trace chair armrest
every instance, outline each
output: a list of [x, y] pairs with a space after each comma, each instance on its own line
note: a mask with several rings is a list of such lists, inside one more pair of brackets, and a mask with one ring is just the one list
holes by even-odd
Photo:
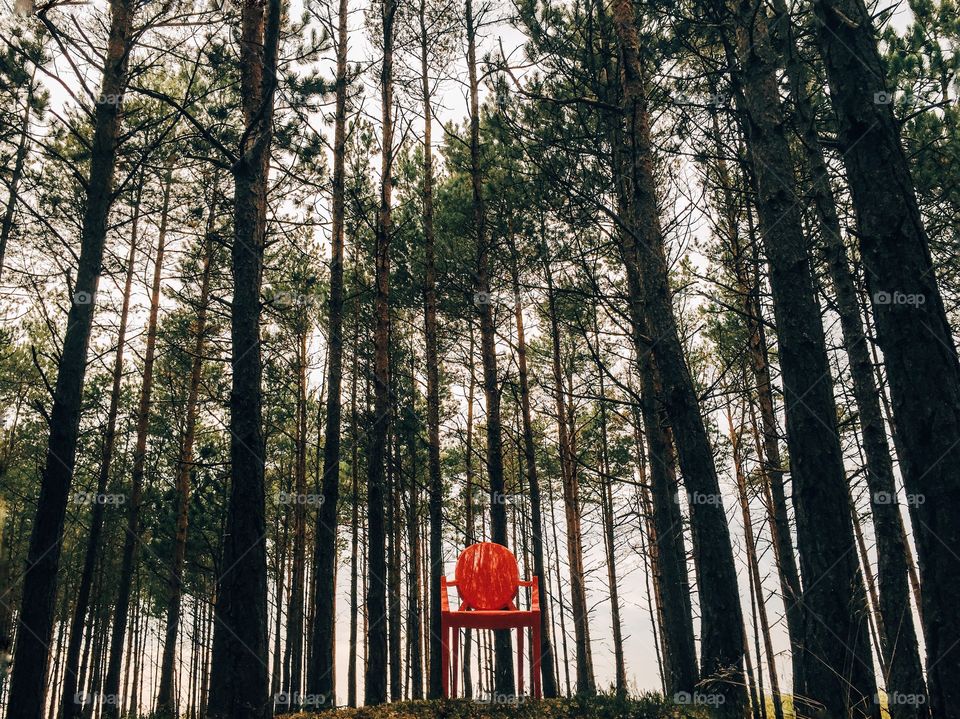
[[456, 586], [457, 582], [454, 580], [447, 580], [446, 576], [441, 576], [440, 581], [440, 590], [441, 612], [450, 612], [449, 604], [448, 589], [449, 586]]
[[535, 574], [530, 581], [520, 581], [518, 586], [525, 587], [529, 587], [532, 589], [531, 594], [531, 611], [539, 611], [540, 608], [539, 603], [539, 585], [538, 578]]

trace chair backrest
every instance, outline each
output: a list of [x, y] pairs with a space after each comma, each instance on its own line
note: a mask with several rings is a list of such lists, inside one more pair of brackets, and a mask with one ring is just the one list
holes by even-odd
[[465, 604], [472, 609], [483, 610], [500, 610], [508, 607], [518, 590], [520, 579], [517, 561], [513, 554], [504, 546], [496, 543], [484, 542], [471, 545], [463, 551], [458, 560], [455, 571], [458, 593]]

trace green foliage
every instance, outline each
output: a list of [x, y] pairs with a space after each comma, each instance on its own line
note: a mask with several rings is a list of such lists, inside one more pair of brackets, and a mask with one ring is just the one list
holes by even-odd
[[495, 704], [477, 700], [447, 700], [402, 702], [374, 708], [344, 709], [316, 714], [294, 714], [291, 719], [541, 719], [693, 719], [710, 716], [702, 710], [689, 709], [667, 701], [655, 694], [647, 694], [635, 699], [619, 699], [612, 696], [605, 696]]

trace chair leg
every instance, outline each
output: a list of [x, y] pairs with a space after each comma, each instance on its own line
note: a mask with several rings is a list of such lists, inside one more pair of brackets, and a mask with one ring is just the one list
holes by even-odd
[[452, 667], [452, 697], [456, 699], [459, 695], [459, 678], [461, 669], [459, 659], [460, 631], [460, 627], [452, 627], [452, 650], [453, 654]]
[[518, 683], [517, 696], [523, 696], [524, 692], [524, 677], [523, 660], [524, 638], [524, 627], [518, 627], [517, 631], [518, 635], [517, 651], [518, 665]]
[[448, 643], [449, 629], [444, 622], [441, 626], [441, 670], [442, 692], [444, 697], [449, 697], [449, 647]]
[[542, 695], [541, 680], [541, 628], [539, 619], [537, 619], [532, 627], [532, 645], [531, 649], [533, 669], [533, 695], [535, 699], [540, 699]]

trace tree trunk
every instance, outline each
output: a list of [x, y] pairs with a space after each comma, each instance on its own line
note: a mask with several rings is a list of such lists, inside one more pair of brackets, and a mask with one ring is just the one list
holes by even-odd
[[[644, 75], [640, 58], [633, 6], [630, 0], [615, 0], [613, 16], [623, 59], [621, 78], [627, 133], [616, 153], [626, 155], [620, 193], [627, 199], [629, 228], [619, 234], [631, 297], [630, 307], [636, 341], [645, 335], [650, 343], [663, 388], [662, 396], [676, 441], [679, 461], [688, 492], [695, 559], [701, 591], [701, 683], [706, 691], [723, 695], [722, 712], [730, 716], [742, 716], [747, 702], [743, 678], [744, 629], [731, 542], [712, 453], [692, 379], [683, 354], [673, 310], [657, 200]], [[649, 350], [640, 345], [637, 352], [643, 353]]]
[[393, 231], [391, 210], [393, 159], [393, 68], [394, 22], [398, 8], [398, 0], [385, 0], [382, 9], [383, 58], [381, 74], [381, 103], [382, 109], [381, 174], [380, 203], [376, 224], [374, 370], [374, 415], [368, 462], [367, 514], [368, 518], [368, 580], [366, 609], [368, 621], [367, 666], [365, 677], [365, 705], [383, 704], [387, 699], [387, 599], [384, 465], [391, 403], [389, 368], [389, 331], [390, 243]]
[[[469, 336], [467, 361], [468, 379], [465, 437], [465, 486], [464, 497], [466, 526], [464, 536], [465, 545], [469, 546], [476, 541], [475, 527], [474, 494], [473, 451], [474, 403], [476, 388], [476, 377], [474, 369], [475, 345], [473, 321], [468, 317], [468, 330]], [[466, 629], [464, 633], [463, 662], [463, 674], [464, 696], [468, 699], [473, 699], [473, 686], [471, 666], [473, 642], [473, 636], [470, 629]]]
[[335, 688], [334, 627], [335, 603], [334, 565], [336, 560], [337, 508], [339, 499], [342, 361], [343, 341], [342, 336], [345, 190], [347, 60], [348, 42], [348, 0], [339, 0], [338, 15], [337, 61], [334, 142], [332, 226], [327, 344], [328, 348], [326, 423], [325, 428], [322, 491], [323, 498], [317, 518], [314, 557], [316, 595], [314, 601], [315, 613], [307, 685], [312, 706], [307, 708], [333, 707], [336, 703]]
[[[408, 494], [407, 507], [407, 528], [409, 555], [407, 559], [408, 564], [407, 583], [408, 602], [407, 613], [407, 639], [409, 650], [410, 681], [413, 687], [409, 697], [415, 700], [424, 699], [423, 684], [423, 673], [420, 624], [421, 618], [421, 606], [420, 602], [421, 588], [419, 571], [421, 548], [419, 534], [419, 489], [416, 470], [417, 434], [411, 430], [408, 436], [410, 461], [409, 480], [404, 488]], [[415, 368], [413, 362], [414, 355], [411, 341], [411, 387], [415, 390]], [[414, 391], [411, 410], [411, 415], [416, 416], [416, 394]]]
[[[437, 334], [437, 308], [433, 196], [433, 181], [432, 130], [433, 117], [429, 67], [429, 33], [426, 0], [420, 0], [418, 17], [420, 38], [421, 81], [424, 123], [423, 152], [423, 203], [422, 220], [424, 239], [425, 265], [424, 293], [425, 315], [425, 358], [427, 373], [427, 436], [429, 489], [430, 561], [429, 602], [430, 622], [428, 698], [434, 699], [442, 696], [440, 580], [443, 575], [442, 532], [443, 508], [443, 488], [440, 458], [439, 379], [439, 358]], [[464, 665], [469, 663], [469, 644], [465, 644]]]
[[[54, 617], [57, 582], [67, 501], [75, 465], [87, 352], [93, 319], [95, 297], [102, 264], [109, 208], [113, 199], [113, 183], [120, 118], [121, 103], [100, 102], [96, 104], [91, 152], [90, 170], [82, 225], [80, 254], [75, 285], [63, 342], [50, 415], [48, 444], [35, 520], [32, 529], [23, 581], [19, 627], [7, 712], [8, 719], [38, 719], [42, 714]], [[126, 87], [134, 4], [133, 0], [111, 0], [111, 18], [100, 95], [122, 98]]]
[[555, 405], [557, 416], [560, 459], [565, 515], [567, 551], [571, 590], [571, 610], [574, 627], [576, 650], [576, 694], [591, 695], [596, 694], [596, 688], [589, 635], [588, 612], [583, 561], [579, 484], [576, 471], [576, 458], [572, 445], [573, 418], [568, 416], [564, 392], [561, 362], [560, 333], [557, 315], [556, 296], [549, 259], [544, 246], [544, 267], [548, 290], [548, 314], [550, 323], [552, 367]]
[[[388, 539], [388, 616], [389, 628], [388, 639], [390, 687], [390, 701], [400, 701], [403, 697], [402, 670], [402, 623], [401, 612], [402, 574], [400, 566], [403, 525], [400, 509], [401, 495], [402, 468], [399, 437], [396, 431], [400, 427], [395, 424], [395, 429], [390, 433], [389, 454], [392, 458], [389, 465], [388, 485], [390, 495], [387, 527]], [[399, 371], [395, 373], [391, 370], [391, 378], [399, 375]], [[395, 397], [397, 393], [395, 388], [391, 394]]]
[[359, 303], [354, 304], [353, 368], [351, 374], [350, 413], [351, 443], [351, 498], [352, 502], [351, 521], [350, 601], [351, 612], [350, 617], [348, 671], [347, 677], [348, 689], [347, 705], [354, 708], [357, 704], [357, 670], [359, 595], [358, 588], [358, 567], [360, 547], [359, 536], [359, 506], [360, 500], [358, 483], [359, 461], [359, 439], [357, 427], [357, 384], [360, 371], [358, 352], [359, 342]]
[[950, 548], [960, 545], [960, 515], [955, 511], [960, 483], [960, 363], [937, 283], [910, 172], [892, 107], [870, 14], [861, 0], [820, 0], [814, 4], [817, 20], [817, 35], [826, 70], [857, 221], [859, 243], [892, 398], [893, 412], [902, 445], [901, 468], [908, 493], [917, 499], [915, 529], [922, 588], [924, 635], [926, 640], [930, 711], [936, 716], [949, 714], [960, 702], [960, 665], [955, 654], [960, 638], [960, 611], [955, 598], [960, 590], [960, 560]]
[[104, 500], [111, 469], [116, 437], [116, 426], [123, 373], [123, 359], [139, 224], [143, 181], [142, 176], [134, 207], [130, 243], [118, 331], [117, 345], [112, 373], [110, 401], [103, 441], [95, 501], [91, 518], [91, 522], [69, 635], [60, 706], [63, 719], [73, 719], [79, 715], [80, 706], [75, 700], [79, 679], [79, 669], [85, 622], [89, 607], [91, 590], [98, 556], [105, 515], [106, 505]]
[[[803, 606], [800, 601], [801, 586], [790, 528], [784, 483], [784, 465], [780, 450], [780, 440], [773, 395], [766, 336], [760, 296], [758, 261], [752, 268], [741, 240], [734, 194], [734, 183], [723, 155], [718, 151], [716, 163], [716, 178], [722, 194], [725, 231], [742, 310], [749, 334], [748, 352], [750, 368], [755, 385], [762, 429], [762, 444], [758, 433], [754, 433], [757, 456], [760, 460], [760, 470], [769, 500], [766, 504], [791, 650], [794, 697], [805, 696], [805, 682], [803, 678]], [[748, 238], [755, 257], [756, 253], [751, 210], [747, 205]], [[711, 117], [713, 130], [719, 151], [721, 140], [717, 113], [713, 112]], [[753, 413], [753, 400], [749, 409]]]
[[29, 141], [30, 119], [33, 99], [35, 69], [33, 74], [27, 83], [27, 91], [21, 130], [21, 134], [16, 153], [13, 168], [8, 185], [9, 196], [0, 227], [0, 278], [2, 278], [6, 248], [11, 234], [19, 197], [18, 192], [29, 147]]
[[177, 469], [177, 510], [172, 563], [168, 580], [168, 600], [166, 610], [166, 622], [156, 706], [159, 717], [177, 717], [177, 707], [174, 694], [174, 680], [183, 588], [183, 565], [185, 560], [190, 501], [191, 476], [194, 466], [194, 447], [207, 327], [206, 321], [209, 302], [213, 246], [212, 234], [217, 202], [217, 187], [214, 179], [204, 241], [205, 245], [199, 302], [194, 326], [190, 381], [187, 397], [185, 427]]
[[[605, 553], [610, 596], [612, 635], [615, 663], [615, 689], [617, 697], [627, 696], [627, 684], [621, 620], [615, 545], [615, 518], [613, 498], [613, 479], [610, 473], [608, 445], [606, 397], [603, 378], [604, 367], [599, 372], [601, 445], [600, 449], [601, 461], [600, 493], [604, 534]], [[599, 333], [597, 330], [597, 350], [598, 358], [600, 353]]]
[[226, 569], [218, 582], [208, 708], [209, 719], [263, 719], [269, 712], [267, 669], [267, 588], [264, 468], [264, 442], [262, 426], [262, 366], [260, 342], [260, 297], [266, 229], [270, 152], [282, 0], [244, 0], [241, 8], [240, 69], [244, 127], [240, 160], [234, 164], [234, 237], [231, 263], [235, 290], [231, 307], [231, 341], [233, 356], [233, 372], [230, 411], [231, 484], [221, 566]]
[[[299, 336], [297, 356], [297, 442], [294, 472], [295, 484], [294, 494], [293, 559], [289, 608], [287, 622], [287, 650], [289, 657], [289, 674], [286, 689], [288, 711], [298, 711], [301, 702], [302, 690], [303, 640], [306, 581], [306, 476], [307, 412], [306, 392], [307, 352], [307, 319], [301, 316], [302, 325], [298, 328]], [[331, 577], [335, 582], [335, 574]]]
[[[472, 188], [473, 224], [478, 256], [474, 301], [480, 318], [483, 384], [486, 407], [487, 464], [491, 503], [491, 541], [507, 546], [507, 528], [505, 487], [502, 450], [502, 433], [496, 349], [496, 334], [491, 294], [490, 271], [491, 242], [486, 229], [486, 214], [484, 201], [479, 136], [480, 114], [476, 51], [476, 28], [472, 0], [467, 0], [465, 8], [468, 51], [468, 66], [470, 86], [470, 169]], [[495, 694], [502, 696], [513, 696], [515, 691], [511, 634], [508, 630], [495, 630]]]
[[822, 323], [793, 174], [782, 169], [792, 167], [792, 157], [780, 116], [782, 111], [765, 16], [746, 2], [729, 6], [716, 2], [717, 12], [726, 16], [728, 53], [735, 53], [740, 67], [734, 78], [738, 90], [737, 103], [757, 192], [757, 208], [767, 256], [777, 329], [784, 393], [801, 569], [804, 578], [803, 601], [811, 616], [805, 617], [804, 670], [807, 696], [823, 704], [830, 715], [879, 716], [879, 707], [874, 700], [876, 689], [870, 647], [864, 624], [867, 609], [849, 513], [836, 511], [846, 500], [846, 482]]
[[549, 632], [551, 621], [548, 577], [546, 572], [544, 556], [543, 523], [540, 488], [533, 433], [526, 351], [526, 343], [519, 280], [519, 269], [515, 245], [513, 249], [513, 288], [517, 337], [517, 352], [524, 455], [527, 481], [529, 487], [531, 515], [530, 520], [534, 571], [539, 583], [541, 615], [541, 672], [543, 695], [547, 698], [555, 698], [558, 692], [555, 679], [554, 652]]
[[[738, 495], [744, 529], [745, 546], [752, 587], [755, 597], [756, 608], [768, 666], [775, 718], [784, 719], [784, 714], [769, 623], [763, 591], [747, 490], [746, 478], [743, 469], [740, 449], [741, 435], [734, 427], [732, 413], [729, 406], [726, 411], [732, 455], [738, 490]], [[761, 697], [763, 697], [763, 676], [760, 651], [758, 646], [757, 651], [757, 674], [760, 679]], [[766, 716], [765, 707], [762, 713]]]
[[120, 710], [119, 699], [124, 648], [124, 638], [127, 627], [128, 613], [140, 541], [140, 511], [149, 427], [158, 317], [172, 180], [172, 156], [167, 162], [152, 285], [142, 383], [136, 422], [136, 441], [133, 458], [126, 524], [117, 596], [113, 619], [108, 662], [104, 685], [105, 701], [102, 714], [108, 719], [118, 719]]
[[[877, 544], [880, 614], [885, 629], [881, 643], [883, 662], [887, 669], [886, 686], [888, 693], [919, 696], [926, 696], [915, 627], [910, 606], [905, 535], [898, 501], [891, 457], [872, 365], [861, 319], [854, 278], [849, 264], [827, 166], [817, 133], [816, 118], [809, 92], [810, 79], [796, 48], [785, 0], [773, 2], [777, 32], [772, 33], [786, 65], [801, 143], [803, 161], [821, 237], [825, 262], [833, 288], [852, 380], [866, 462], [866, 477], [873, 500], [872, 505]], [[929, 716], [928, 704], [913, 703], [891, 703], [891, 714], [896, 719]]]

